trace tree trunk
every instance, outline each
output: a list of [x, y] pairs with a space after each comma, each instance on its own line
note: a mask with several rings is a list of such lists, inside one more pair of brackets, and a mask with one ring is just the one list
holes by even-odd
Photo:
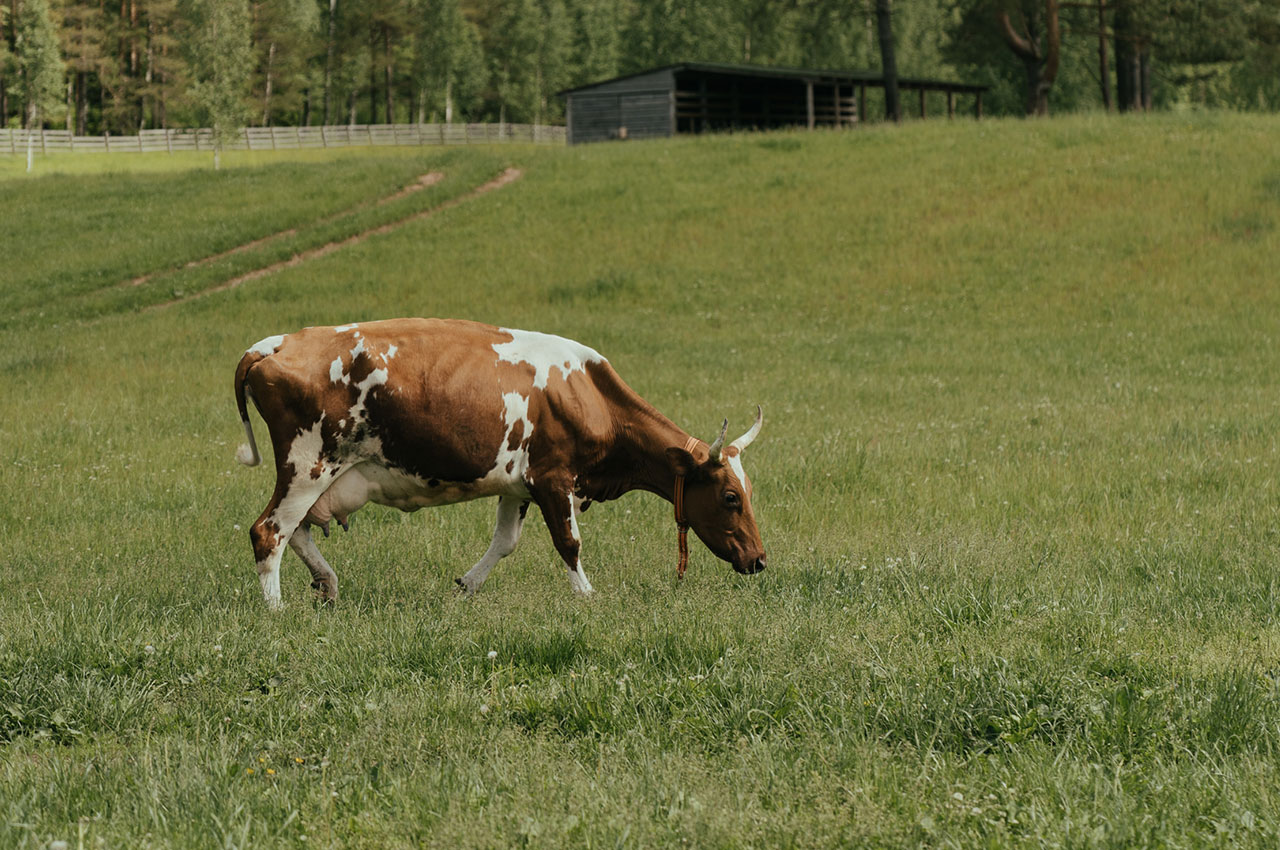
[[331, 97], [332, 68], [334, 48], [337, 0], [329, 0], [329, 16], [323, 86], [323, 125], [329, 126], [331, 115], [330, 109]]
[[390, 31], [388, 26], [383, 25], [384, 72], [384, 86], [386, 123], [390, 124], [394, 123], [393, 81], [394, 75], [390, 39]]
[[453, 114], [452, 87], [452, 79], [446, 80], [445, 95], [445, 124], [452, 124]]
[[1138, 71], [1139, 62], [1138, 47], [1130, 13], [1126, 3], [1122, 2], [1116, 5], [1113, 23], [1114, 48], [1116, 68], [1116, 106], [1121, 113], [1137, 109], [1140, 101], [1140, 81]]
[[901, 119], [901, 111], [891, 13], [891, 0], [876, 0], [875, 9], [885, 97], [885, 118], [898, 123]]
[[76, 135], [87, 135], [87, 122], [88, 100], [87, 94], [88, 74], [84, 70], [76, 73], [77, 102], [76, 107]]
[[1037, 59], [1023, 58], [1027, 87], [1026, 91], [1025, 114], [1029, 116], [1044, 116], [1048, 114], [1047, 87], [1043, 85], [1041, 62]]
[[1027, 77], [1026, 115], [1031, 116], [1048, 115], [1048, 95], [1056, 78], [1059, 66], [1061, 38], [1058, 15], [1058, 0], [1045, 0], [1045, 45], [1042, 51], [1036, 20], [1029, 16], [1025, 17], [1021, 34], [1015, 30], [1008, 12], [1001, 12], [998, 16], [1001, 34], [1009, 48], [1023, 61]]
[[1150, 111], [1152, 107], [1150, 63], [1151, 57], [1151, 49], [1147, 44], [1140, 45], [1138, 64], [1139, 86], [1139, 98], [1140, 108], [1145, 111]]
[[1098, 0], [1099, 56], [1100, 87], [1104, 109], [1108, 112], [1112, 112], [1112, 103], [1108, 57], [1107, 38], [1105, 14], [1106, 10], [1106, 0]]
[[374, 49], [377, 41], [371, 38], [370, 49], [369, 86], [369, 98], [370, 114], [368, 124], [373, 125], [378, 123], [377, 119], [378, 109], [377, 86], [377, 69], [376, 50]]
[[268, 127], [272, 126], [271, 121], [271, 104], [273, 85], [272, 69], [276, 50], [276, 44], [273, 40], [269, 45], [269, 48], [265, 72], [264, 95], [264, 109], [262, 122], [264, 126]]

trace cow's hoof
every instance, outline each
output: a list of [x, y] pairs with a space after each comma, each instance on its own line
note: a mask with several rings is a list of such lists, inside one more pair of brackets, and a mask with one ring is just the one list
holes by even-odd
[[476, 590], [468, 585], [462, 578], [455, 578], [455, 582], [458, 588], [458, 594], [465, 598], [469, 598], [475, 595]]
[[327, 582], [318, 580], [312, 582], [311, 586], [315, 594], [316, 600], [327, 607], [334, 607], [338, 596], [336, 588]]

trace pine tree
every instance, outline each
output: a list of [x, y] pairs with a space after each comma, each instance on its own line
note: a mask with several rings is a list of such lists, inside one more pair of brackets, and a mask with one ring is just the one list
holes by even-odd
[[321, 26], [320, 10], [312, 0], [254, 0], [251, 9], [253, 24], [253, 40], [256, 63], [252, 86], [254, 99], [261, 111], [255, 110], [263, 126], [272, 126], [277, 113], [301, 113], [308, 83], [308, 65], [320, 49], [319, 38]]
[[84, 135], [87, 130], [91, 77], [96, 77], [103, 60], [103, 48], [104, 18], [100, 6], [91, 0], [68, 0], [63, 7], [63, 26], [60, 32], [64, 55], [73, 76], [69, 104], [69, 123], [77, 135]]

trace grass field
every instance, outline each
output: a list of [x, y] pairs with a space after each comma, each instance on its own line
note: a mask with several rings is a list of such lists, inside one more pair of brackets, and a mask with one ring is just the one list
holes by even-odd
[[[105, 847], [1274, 847], [1280, 835], [1280, 285], [1280, 119], [1203, 115], [932, 123], [845, 133], [754, 135], [561, 149], [511, 147], [235, 160], [223, 171], [165, 158], [43, 159], [30, 180], [3, 158], [0, 273], [0, 847]], [[638, 493], [584, 516], [584, 563], [597, 595], [574, 599], [540, 522], [470, 602], [454, 597], [453, 582], [487, 547], [494, 508], [488, 501], [406, 515], [371, 506], [321, 547], [339, 572], [343, 599], [333, 611], [312, 605], [305, 566], [286, 553], [282, 613], [263, 606], [246, 532], [271, 492], [270, 472], [237, 466], [232, 370], [248, 344], [298, 327], [401, 315], [458, 316], [568, 335], [600, 349], [635, 388], [684, 427], [707, 438], [725, 415], [740, 433], [761, 402], [766, 428], [747, 456], [770, 569], [739, 577], [695, 543], [688, 578], [677, 585], [670, 505]], [[229, 290], [187, 300], [244, 271], [463, 196], [513, 164], [524, 177], [396, 230]], [[295, 235], [206, 266], [184, 264], [290, 227]], [[381, 206], [369, 203], [434, 170], [446, 175], [436, 186]]]

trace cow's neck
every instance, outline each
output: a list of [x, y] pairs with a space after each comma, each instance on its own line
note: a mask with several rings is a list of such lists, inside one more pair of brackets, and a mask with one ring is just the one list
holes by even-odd
[[[582, 493], [586, 497], [601, 500], [611, 499], [633, 490], [642, 490], [654, 493], [669, 501], [674, 499], [675, 475], [666, 449], [685, 447], [690, 436], [647, 403], [642, 403], [628, 414], [625, 425], [620, 429], [613, 449], [589, 476], [588, 490], [594, 490], [596, 494]], [[693, 452], [698, 461], [705, 460], [708, 447], [699, 440]]]

